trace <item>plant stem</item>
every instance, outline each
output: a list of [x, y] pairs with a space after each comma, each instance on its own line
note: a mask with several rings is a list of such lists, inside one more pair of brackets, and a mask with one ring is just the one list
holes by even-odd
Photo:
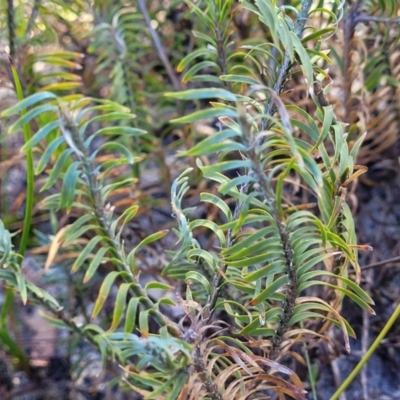
[[38, 14], [38, 10], [40, 5], [41, 0], [34, 0], [34, 4], [32, 10], [26, 30], [25, 34], [24, 35], [25, 38], [28, 38], [35, 24], [35, 20]]
[[[33, 152], [31, 148], [26, 151], [26, 162], [27, 176], [26, 180], [27, 182], [26, 195], [25, 212], [22, 236], [19, 249], [19, 253], [21, 256], [18, 260], [20, 265], [22, 262], [29, 238], [32, 215], [34, 200], [34, 175]], [[24, 95], [18, 73], [10, 56], [9, 60], [18, 100], [21, 101], [24, 99]], [[23, 127], [25, 145], [31, 138], [31, 133], [29, 123], [25, 123]], [[26, 115], [26, 110], [24, 109], [20, 111], [22, 116]]]
[[200, 379], [202, 380], [203, 384], [207, 391], [207, 395], [210, 399], [215, 400], [223, 400], [222, 396], [220, 395], [212, 377], [208, 374], [207, 368], [202, 358], [202, 353], [199, 347], [196, 346], [194, 354], [194, 366], [198, 374]]
[[[300, 38], [304, 29], [312, 3], [312, 0], [302, 0], [301, 7], [294, 30], [295, 34]], [[279, 73], [278, 78], [275, 83], [273, 89], [276, 94], [279, 95], [283, 89], [284, 82], [290, 68], [290, 57], [288, 53], [289, 52], [285, 52], [284, 59], [279, 69]], [[271, 98], [267, 104], [265, 110], [265, 114], [268, 116], [272, 116], [275, 111], [275, 105]], [[264, 118], [261, 123], [260, 131], [264, 131], [268, 129], [270, 123], [268, 118]], [[235, 215], [239, 215], [241, 211], [242, 206], [242, 202], [239, 201], [236, 205], [234, 213]], [[241, 193], [248, 193], [250, 189], [249, 185], [245, 183], [240, 190]], [[257, 147], [259, 147], [264, 139], [262, 136], [257, 142]]]
[[[53, 314], [57, 319], [61, 321], [72, 330], [76, 333], [82, 338], [88, 341], [97, 348], [101, 348], [96, 340], [96, 336], [92, 334], [89, 330], [84, 330], [79, 327], [76, 323], [68, 318], [63, 312], [62, 308], [58, 308], [53, 304], [48, 301], [42, 297], [38, 297], [36, 293], [31, 292], [32, 297], [37, 301], [47, 310]], [[123, 364], [125, 360], [120, 356], [118, 352], [112, 352], [107, 355], [115, 359], [120, 363]]]
[[[289, 278], [285, 295], [285, 300], [282, 313], [276, 331], [276, 335], [274, 336], [272, 349], [269, 357], [272, 359], [276, 358], [285, 333], [289, 327], [288, 323], [292, 316], [297, 296], [298, 282], [295, 262], [294, 261], [294, 254], [291, 243], [290, 237], [290, 233], [287, 228], [285, 221], [280, 217], [276, 204], [274, 191], [263, 169], [255, 146], [248, 145], [249, 150], [246, 154], [252, 162], [252, 170], [257, 179], [273, 218], [277, 225], [281, 243], [283, 247], [286, 268], [286, 272]], [[247, 123], [244, 116], [241, 121], [246, 133], [250, 127], [246, 127]]]
[[7, 346], [12, 356], [18, 359], [19, 365], [25, 372], [29, 373], [30, 371], [29, 359], [26, 353], [22, 347], [10, 336], [10, 331], [7, 326], [7, 315], [13, 301], [14, 295], [13, 288], [10, 287], [5, 290], [5, 296], [0, 316], [0, 342]]
[[176, 337], [181, 337], [181, 332], [177, 325], [167, 318], [149, 298], [132, 272], [128, 264], [120, 241], [112, 231], [110, 225], [104, 206], [104, 202], [101, 195], [101, 188], [96, 177], [96, 170], [95, 166], [92, 162], [89, 152], [80, 135], [78, 128], [74, 119], [60, 108], [60, 117], [63, 128], [69, 132], [75, 145], [81, 154], [77, 154], [83, 165], [83, 170], [88, 182], [89, 191], [92, 199], [94, 212], [100, 228], [103, 232], [107, 239], [107, 243], [110, 247], [112, 252], [115, 256], [121, 262], [122, 266], [117, 264], [120, 271], [125, 271], [130, 278], [129, 282], [134, 296], [141, 298], [142, 303], [146, 309], [152, 310], [152, 316], [160, 326], [166, 326], [171, 334]]
[[378, 336], [358, 364], [342, 384], [336, 391], [330, 400], [338, 400], [340, 396], [352, 382], [376, 350], [381, 342], [387, 334], [393, 325], [398, 319], [400, 316], [400, 302], [391, 316], [388, 321], [383, 328]]
[[141, 12], [142, 13], [151, 36], [156, 50], [160, 59], [164, 66], [175, 91], [180, 91], [181, 89], [180, 81], [175, 74], [173, 69], [169, 61], [162, 45], [161, 41], [157, 32], [153, 27], [151, 23], [151, 19], [148, 11], [146, 5], [145, 0], [138, 0], [137, 3]]
[[361, 14], [356, 17], [355, 20], [356, 23], [364, 22], [366, 23], [370, 22], [385, 23], [391, 23], [400, 24], [400, 17], [394, 18], [396, 17], [386, 17], [367, 15]]
[[[294, 33], [300, 38], [302, 35], [308, 16], [312, 4], [312, 0], [302, 0], [301, 5], [301, 9], [298, 15], [297, 21], [294, 29]], [[290, 56], [288, 52], [285, 52], [283, 61], [279, 69], [279, 73], [273, 88], [274, 92], [279, 95], [282, 91], [286, 77], [290, 68]], [[275, 111], [275, 105], [271, 98], [266, 106], [265, 111], [266, 116], [272, 116]], [[264, 118], [261, 124], [260, 130], [263, 131], [267, 130], [270, 123], [270, 121], [268, 118]], [[257, 144], [260, 145], [261, 143]]]
[[10, 57], [14, 58], [15, 54], [15, 28], [14, 11], [14, 7], [13, 0], [7, 0], [7, 21], [8, 29], [9, 37], [8, 35], [9, 43], [9, 51]]

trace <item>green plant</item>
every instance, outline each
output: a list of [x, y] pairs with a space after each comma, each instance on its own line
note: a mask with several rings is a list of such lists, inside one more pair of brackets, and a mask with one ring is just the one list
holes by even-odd
[[[169, 40], [169, 22], [158, 3], [149, 10], [144, 0], [137, 4], [97, 1], [88, 4], [78, 1], [69, 6], [57, 3], [53, 15], [82, 48], [66, 51], [30, 54], [20, 71], [10, 64], [19, 100], [2, 112], [2, 118], [11, 118], [9, 133], [25, 132], [22, 149], [27, 155], [28, 189], [25, 218], [19, 252], [14, 251], [10, 231], [0, 223], [0, 276], [8, 288], [18, 291], [24, 303], [31, 300], [52, 313], [51, 321], [97, 346], [104, 361], [115, 361], [122, 368], [117, 380], [123, 387], [149, 398], [176, 399], [249, 399], [271, 396], [306, 399], [302, 381], [286, 364], [290, 356], [311, 368], [306, 346], [305, 358], [299, 345], [324, 339], [324, 333], [333, 326], [342, 330], [346, 351], [355, 332], [340, 312], [345, 297], [372, 314], [373, 299], [359, 286], [361, 275], [357, 252], [371, 248], [357, 243], [352, 213], [346, 201], [347, 188], [366, 170], [355, 163], [365, 135], [349, 136], [328, 97], [333, 82], [325, 67], [331, 63], [329, 42], [344, 14], [344, 1], [295, 1], [279, 7], [275, 1], [247, 1], [219, 0], [187, 1], [182, 15], [193, 23], [195, 42], [184, 57], [185, 31], [172, 44]], [[33, 197], [32, 152], [35, 160], [41, 214], [52, 216], [55, 230], [43, 268], [46, 272], [60, 256], [86, 286], [97, 290], [90, 317], [80, 326], [73, 313], [65, 312], [59, 301], [25, 279], [20, 266], [29, 238]], [[151, 208], [161, 204], [146, 192], [144, 174], [155, 162], [161, 170], [161, 184], [168, 187], [175, 224], [173, 248], [167, 227], [151, 231], [142, 223]], [[82, 63], [79, 51], [85, 51], [85, 58], [94, 57], [96, 66], [89, 79], [75, 71]], [[132, 245], [126, 244], [125, 232], [136, 218], [145, 233]], [[164, 149], [160, 128], [176, 129], [180, 140]], [[146, 257], [153, 244], [165, 254], [155, 261], [157, 273], [150, 273]], [[16, 16], [9, 11], [10, 54], [15, 57], [15, 32], [12, 21]], [[88, 35], [77, 40], [70, 20], [87, 27]], [[11, 339], [7, 348], [25, 365], [27, 356], [17, 351]], [[204, 138], [196, 131], [201, 123], [214, 130]], [[305, 107], [296, 104], [302, 90], [310, 95]], [[69, 215], [71, 224], [60, 226], [55, 221], [60, 215]], [[45, 21], [49, 3], [34, 7]], [[165, 160], [169, 150], [176, 158], [173, 172]], [[172, 306], [180, 307], [181, 321], [170, 312]], [[3, 312], [0, 333], [6, 332], [7, 318]], [[248, 19], [244, 29], [238, 10]], [[170, 44], [166, 52], [160, 35]], [[80, 14], [91, 17], [90, 26]], [[44, 32], [35, 39], [48, 40]], [[200, 216], [199, 209], [208, 211], [206, 217]], [[176, 2], [168, 2], [172, 14]], [[45, 23], [47, 35], [53, 24]], [[151, 278], [143, 284], [141, 274]], [[181, 83], [173, 67], [183, 76]], [[43, 69], [34, 72], [39, 62]]]

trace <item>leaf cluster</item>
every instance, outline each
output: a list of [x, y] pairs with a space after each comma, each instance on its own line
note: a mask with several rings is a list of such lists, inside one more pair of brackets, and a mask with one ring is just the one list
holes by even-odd
[[[11, 71], [20, 101], [0, 111], [10, 134], [27, 133], [20, 151], [32, 155], [34, 182], [38, 213], [52, 221], [43, 270], [66, 268], [96, 295], [84, 298], [84, 324], [77, 323], [77, 314], [61, 312], [64, 305], [26, 279], [21, 271], [23, 257], [15, 251], [10, 227], [0, 221], [0, 278], [21, 296], [24, 304], [31, 299], [53, 314], [48, 319], [96, 345], [104, 362], [113, 361], [120, 367], [119, 382], [124, 388], [150, 399], [251, 399], [263, 396], [306, 398], [301, 379], [285, 365], [289, 355], [306, 366], [308, 358], [299, 351], [299, 343], [325, 341], [324, 333], [333, 327], [341, 329], [346, 350], [350, 351], [350, 337], [356, 336], [340, 309], [346, 298], [372, 314], [373, 299], [360, 286], [361, 272], [357, 253], [370, 247], [358, 244], [351, 209], [347, 202], [347, 189], [367, 170], [356, 161], [365, 138], [352, 115], [344, 115], [328, 98], [334, 82], [328, 68], [337, 52], [329, 40], [339, 34], [339, 22], [352, 12], [357, 19], [361, 16], [341, 0], [315, 2], [304, 0], [281, 6], [275, 1], [206, 0], [147, 4], [141, 0], [135, 4], [116, 1], [83, 2], [34, 4], [29, 10], [38, 17], [21, 32], [8, 31], [10, 42], [24, 51], [19, 59], [12, 53]], [[380, 54], [364, 64], [365, 90], [379, 94], [382, 71], [391, 83], [393, 61]], [[148, 175], [161, 173], [156, 185], [168, 187], [167, 223], [154, 223], [157, 201], [146, 191]], [[191, 26], [193, 37], [183, 28], [174, 36], [171, 26], [178, 20]], [[135, 221], [139, 228], [133, 244], [125, 240], [127, 231]], [[8, 20], [17, 23], [29, 5], [23, 3]], [[390, 2], [382, 12], [394, 16], [397, 8]], [[177, 136], [166, 146], [164, 140], [172, 130]], [[46, 43], [41, 52], [30, 51], [39, 43]], [[21, 40], [26, 32], [32, 32], [33, 40]], [[351, 67], [345, 63], [342, 72], [352, 74]], [[6, 325], [6, 316], [2, 316], [1, 329]], [[296, 100], [306, 93], [304, 104]], [[165, 161], [172, 153], [173, 163]], [[198, 131], [205, 126], [206, 136]]]

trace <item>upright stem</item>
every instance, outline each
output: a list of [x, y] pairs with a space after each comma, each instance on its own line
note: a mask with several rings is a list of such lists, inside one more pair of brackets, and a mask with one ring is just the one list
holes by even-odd
[[34, 26], [35, 22], [35, 20], [38, 14], [38, 10], [40, 5], [41, 0], [34, 0], [34, 3], [28, 23], [27, 28], [24, 35], [25, 38], [28, 38]]
[[[297, 293], [297, 277], [293, 259], [293, 252], [290, 241], [289, 234], [286, 228], [284, 221], [281, 220], [274, 204], [274, 195], [273, 190], [268, 183], [259, 161], [259, 157], [253, 149], [249, 155], [253, 162], [253, 168], [248, 174], [256, 174], [259, 179], [259, 182], [266, 196], [266, 200], [270, 202], [275, 221], [277, 222], [281, 241], [284, 249], [286, 261], [286, 269], [290, 280], [288, 286], [287, 297], [279, 325], [278, 325], [276, 337], [273, 344], [273, 356], [275, 356], [281, 342], [283, 335], [287, 329], [289, 320], [292, 314]], [[294, 31], [296, 35], [300, 38], [304, 29], [313, 0], [302, 0], [301, 7]], [[288, 73], [290, 66], [290, 57], [287, 51], [285, 53], [284, 58], [279, 70], [278, 78], [274, 85], [274, 92], [279, 95], [283, 89], [284, 82]], [[220, 274], [215, 276], [213, 288], [214, 291], [210, 303], [210, 308], [211, 312], [209, 318], [211, 317], [219, 295], [224, 277]], [[271, 117], [275, 111], [274, 102], [272, 100], [267, 103], [265, 114]], [[236, 204], [233, 215], [235, 219], [239, 216], [242, 209], [243, 203], [239, 200]], [[249, 184], [244, 184], [239, 191], [247, 195], [252, 189]], [[269, 119], [265, 118], [261, 124], [260, 131], [268, 129]], [[227, 246], [232, 246], [232, 233], [230, 230], [227, 235]], [[262, 139], [257, 141], [255, 148], [258, 148], [262, 143]], [[227, 267], [223, 266], [223, 273]]]
[[[24, 222], [21, 241], [20, 244], [19, 253], [21, 256], [18, 263], [22, 263], [23, 258], [29, 238], [34, 201], [34, 173], [33, 152], [31, 148], [26, 151], [26, 159], [27, 183], [26, 194], [25, 211]], [[24, 100], [24, 96], [18, 73], [13, 63], [13, 61], [10, 57], [10, 65], [18, 100], [20, 101]], [[29, 123], [25, 123], [23, 127], [25, 144], [31, 139], [31, 133]], [[21, 112], [22, 116], [26, 114], [26, 110], [24, 108]]]
[[200, 346], [196, 346], [194, 354], [194, 367], [200, 379], [202, 380], [203, 384], [207, 391], [207, 397], [213, 400], [223, 400], [222, 396], [218, 391], [218, 389], [214, 382], [213, 378], [210, 375], [204, 362], [202, 357], [202, 353], [199, 347]]
[[60, 115], [64, 129], [68, 130], [76, 147], [80, 152], [79, 156], [82, 162], [84, 172], [88, 181], [88, 185], [93, 204], [95, 215], [101, 229], [107, 238], [107, 243], [111, 248], [113, 255], [121, 261], [122, 267], [118, 265], [119, 269], [127, 272], [130, 277], [129, 283], [131, 284], [133, 295], [140, 298], [146, 309], [150, 309], [154, 318], [160, 326], [166, 326], [171, 334], [176, 337], [181, 337], [181, 332], [177, 325], [170, 320], [160, 312], [158, 308], [149, 298], [139, 283], [136, 276], [134, 276], [128, 264], [120, 242], [116, 237], [112, 231], [104, 207], [104, 203], [101, 194], [101, 188], [97, 180], [95, 167], [91, 161], [90, 155], [82, 139], [79, 134], [78, 128], [73, 118], [66, 113], [60, 110]]
[[138, 0], [138, 5], [141, 12], [142, 13], [151, 36], [156, 50], [160, 59], [164, 66], [175, 91], [180, 91], [181, 89], [180, 81], [175, 74], [173, 69], [169, 61], [164, 49], [159, 36], [157, 32], [153, 27], [151, 23], [151, 19], [149, 13], [147, 9], [146, 2], [145, 0]]
[[353, 80], [351, 77], [351, 44], [355, 29], [356, 25], [356, 21], [358, 10], [359, 5], [360, 7], [360, 2], [355, 2], [351, 7], [348, 15], [345, 20], [344, 29], [344, 55], [343, 59], [344, 63], [344, 80], [345, 84], [344, 91], [345, 116], [345, 122], [351, 123], [351, 106], [350, 102], [351, 98], [351, 83]]
[[[290, 54], [286, 51], [281, 65], [279, 69], [278, 77], [274, 85], [273, 89], [275, 93], [279, 95], [282, 91], [284, 87], [284, 83], [289, 71], [290, 67]], [[307, 21], [309, 12], [312, 4], [312, 0], [302, 0], [301, 5], [301, 9], [298, 15], [297, 21], [294, 29], [294, 33], [300, 38], [301, 38], [305, 25]], [[265, 111], [266, 116], [272, 116], [276, 110], [274, 102], [270, 99], [266, 106]], [[268, 129], [268, 125], [270, 124], [270, 120], [268, 118], [264, 118], [261, 124], [260, 130], [263, 131]]]
[[7, 19], [9, 38], [9, 53], [11, 58], [15, 58], [15, 28], [14, 11], [14, 7], [13, 0], [7, 0]]
[[286, 272], [289, 278], [289, 282], [286, 287], [285, 300], [280, 318], [273, 341], [272, 351], [269, 358], [273, 359], [277, 357], [284, 335], [289, 327], [288, 323], [292, 316], [297, 296], [298, 282], [296, 268], [294, 261], [294, 254], [291, 243], [290, 235], [285, 222], [279, 215], [275, 200], [275, 193], [265, 174], [254, 146], [247, 146], [251, 149], [247, 154], [252, 162], [252, 170], [257, 179], [273, 218], [276, 222], [280, 238], [283, 248], [286, 267]]
[[387, 334], [395, 322], [399, 319], [400, 315], [400, 302], [388, 321], [380, 333], [364, 356], [362, 358], [358, 364], [345, 380], [342, 384], [333, 395], [330, 400], [338, 400], [341, 395], [352, 382], [358, 374], [368, 361], [372, 355], [376, 350], [381, 342]]

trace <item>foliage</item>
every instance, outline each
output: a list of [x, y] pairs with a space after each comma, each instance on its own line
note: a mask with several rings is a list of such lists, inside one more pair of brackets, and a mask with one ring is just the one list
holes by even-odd
[[[104, 363], [115, 361], [120, 367], [119, 382], [125, 389], [153, 399], [249, 399], [267, 396], [306, 398], [302, 381], [286, 364], [289, 356], [306, 366], [309, 358], [303, 355], [299, 344], [326, 340], [324, 334], [334, 327], [341, 329], [347, 352], [355, 332], [340, 312], [345, 297], [372, 314], [373, 299], [359, 286], [362, 277], [357, 252], [371, 249], [357, 242], [351, 208], [347, 201], [347, 191], [366, 170], [356, 159], [370, 163], [385, 147], [377, 145], [386, 134], [391, 145], [395, 142], [392, 125], [400, 104], [387, 99], [389, 119], [372, 129], [373, 118], [360, 118], [357, 105], [388, 90], [393, 94], [399, 92], [395, 62], [399, 38], [381, 24], [382, 20], [395, 24], [399, 10], [395, 1], [388, 1], [377, 16], [379, 1], [347, 5], [341, 0], [313, 2], [309, 0], [287, 2], [216, 0], [147, 2], [89, 1], [28, 3], [22, 0], [9, 9], [1, 30], [9, 42], [9, 80], [19, 91], [13, 105], [2, 100], [2, 118], [7, 121], [9, 134], [26, 133], [20, 150], [28, 155], [27, 175], [38, 206], [33, 212], [50, 222], [36, 238], [30, 229], [33, 195], [28, 190], [22, 240], [18, 243], [18, 232], [11, 234], [12, 219], [4, 213], [0, 222], [0, 276], [7, 290], [18, 292], [24, 304], [30, 300], [49, 312], [48, 320], [97, 346]], [[72, 280], [97, 293], [93, 300], [75, 283], [84, 305], [81, 310], [69, 307], [24, 277], [23, 258], [26, 246], [42, 255], [43, 271], [68, 268]], [[358, 25], [371, 23], [383, 34], [382, 43], [362, 55], [359, 71], [351, 65], [351, 37]], [[154, 212], [167, 205], [154, 194], [149, 175], [157, 177], [155, 186], [167, 191], [175, 223], [154, 223]], [[8, 350], [23, 364], [27, 359], [7, 332], [7, 315], [1, 317], [1, 334]], [[331, 100], [330, 91], [340, 86], [341, 76], [348, 82], [342, 89], [345, 108]], [[138, 225], [131, 244], [126, 236], [135, 220]], [[342, 40], [346, 54], [342, 57], [336, 43]], [[357, 39], [366, 47], [371, 43], [369, 36]], [[378, 103], [368, 100], [371, 116]], [[34, 181], [29, 157], [33, 157], [36, 177]], [[394, 49], [382, 57], [381, 47]], [[50, 243], [36, 245], [44, 235]], [[370, 137], [363, 146], [367, 125]], [[88, 314], [82, 325], [76, 319]], [[27, 14], [33, 18], [21, 24]]]

